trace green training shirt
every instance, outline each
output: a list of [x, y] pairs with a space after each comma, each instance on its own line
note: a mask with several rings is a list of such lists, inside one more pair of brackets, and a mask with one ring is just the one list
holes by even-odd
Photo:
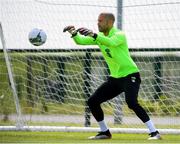
[[85, 36], [78, 34], [75, 36], [73, 38], [76, 43], [82, 45], [98, 45], [100, 48], [104, 58], [108, 65], [110, 72], [110, 76], [115, 78], [119, 78], [124, 77], [130, 74], [137, 72], [139, 72], [139, 70], [137, 66], [134, 62], [130, 56], [127, 43], [126, 37], [124, 33], [114, 27], [112, 27], [112, 28], [110, 31], [108, 36], [106, 36], [101, 32], [100, 31], [97, 35], [97, 37], [95, 41], [94, 38], [87, 36]]

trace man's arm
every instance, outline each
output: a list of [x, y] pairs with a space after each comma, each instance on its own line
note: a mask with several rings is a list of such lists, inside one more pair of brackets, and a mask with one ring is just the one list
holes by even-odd
[[102, 44], [103, 45], [107, 46], [108, 47], [117, 47], [119, 45], [123, 44], [126, 40], [125, 36], [123, 32], [117, 32], [114, 36], [110, 37], [111, 38], [101, 35], [97, 35], [96, 41]]
[[125, 34], [122, 32], [117, 32], [111, 37], [107, 37], [103, 35], [99, 34], [93, 33], [93, 31], [86, 28], [79, 28], [78, 31], [81, 35], [88, 36], [92, 37], [96, 42], [106, 46], [109, 47], [117, 47], [119, 45], [124, 44], [122, 43], [126, 42]]
[[88, 37], [78, 34], [75, 36], [73, 36], [73, 40], [74, 40], [76, 44], [83, 45], [96, 45], [97, 44], [95, 40], [91, 37], [87, 36]]

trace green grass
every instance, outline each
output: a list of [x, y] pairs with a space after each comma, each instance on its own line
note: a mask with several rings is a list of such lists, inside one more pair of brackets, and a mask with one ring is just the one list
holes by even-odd
[[158, 143], [171, 144], [180, 143], [180, 139], [179, 135], [163, 135], [162, 138], [164, 139], [160, 140], [155, 140], [151, 141], [147, 140], [147, 134], [119, 134], [115, 133], [113, 134], [113, 138], [109, 140], [89, 140], [87, 139], [88, 137], [96, 134], [97, 133], [88, 133], [68, 132], [13, 132], [1, 131], [0, 134], [0, 143], [71, 143], [75, 144], [86, 143], [102, 143], [107, 144], [107, 143], [111, 144], [115, 143], [124, 144], [130, 143], [137, 144], [147, 144], [145, 143], [154, 144], [152, 143], [160, 144]]

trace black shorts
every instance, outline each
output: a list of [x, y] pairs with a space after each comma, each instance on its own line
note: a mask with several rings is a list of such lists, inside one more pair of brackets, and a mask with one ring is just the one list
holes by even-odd
[[95, 92], [91, 97], [91, 99], [93, 99], [98, 103], [100, 104], [101, 103], [111, 99], [115, 97], [123, 92], [125, 92], [125, 98], [127, 103], [137, 103], [137, 101], [138, 93], [141, 81], [140, 75], [138, 71], [137, 73], [134, 73], [127, 76], [126, 77], [118, 78], [109, 77], [107, 81], [102, 84]]

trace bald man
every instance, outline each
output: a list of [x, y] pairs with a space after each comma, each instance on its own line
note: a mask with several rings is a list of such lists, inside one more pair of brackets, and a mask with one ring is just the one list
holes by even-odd
[[94, 117], [98, 123], [100, 127], [100, 131], [97, 135], [89, 137], [89, 139], [108, 139], [112, 138], [110, 131], [104, 120], [104, 114], [102, 109], [100, 105], [104, 102], [113, 98], [117, 96], [123, 92], [125, 93], [125, 99], [127, 104], [129, 108], [133, 110], [135, 113], [142, 121], [146, 125], [149, 130], [150, 134], [149, 140], [156, 139], [161, 139], [159, 132], [156, 129], [153, 123], [146, 112], [138, 102], [138, 94], [140, 86], [141, 80], [139, 70], [137, 66], [134, 62], [130, 56], [128, 48], [127, 41], [125, 34], [120, 30], [114, 27], [114, 23], [115, 19], [114, 15], [111, 13], [101, 13], [98, 17], [98, 24], [97, 22], [99, 33], [94, 33], [93, 31], [86, 28], [80, 28], [76, 30], [74, 26], [68, 26], [64, 28], [64, 32], [68, 31], [71, 35], [76, 44], [83, 45], [98, 45], [107, 64], [110, 71], [110, 75], [106, 82], [105, 82], [100, 86], [97, 89], [91, 96], [88, 100], [88, 105]]

